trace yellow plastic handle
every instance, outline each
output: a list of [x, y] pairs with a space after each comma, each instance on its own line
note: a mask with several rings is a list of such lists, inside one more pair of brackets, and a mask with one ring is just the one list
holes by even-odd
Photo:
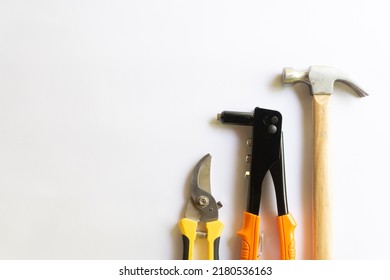
[[258, 258], [259, 239], [260, 225], [260, 216], [252, 214], [248, 212], [244, 212], [243, 224], [242, 228], [237, 232], [238, 236], [242, 239], [241, 256], [241, 260], [257, 260]]
[[206, 223], [207, 234], [208, 250], [208, 259], [211, 260], [219, 260], [219, 245], [220, 237], [222, 233], [224, 226], [222, 222], [218, 220], [210, 222]]
[[[198, 222], [187, 218], [184, 218], [179, 221], [179, 227], [182, 234], [183, 240], [183, 260], [193, 260], [194, 256], [194, 252], [195, 240], [197, 236], [197, 231]], [[206, 224], [207, 235], [208, 257], [209, 260], [219, 260], [219, 245], [220, 237], [222, 233], [224, 226], [222, 222], [218, 220], [214, 221], [208, 222]]]
[[278, 216], [277, 218], [279, 233], [280, 242], [281, 258], [283, 260], [295, 260], [296, 258], [296, 249], [295, 242], [294, 231], [296, 227], [296, 223], [294, 219], [291, 214], [285, 214], [287, 215]]
[[183, 260], [192, 260], [193, 258], [194, 247], [196, 236], [197, 223], [196, 221], [185, 218], [184, 218], [179, 221], [179, 227], [182, 234], [183, 240]]

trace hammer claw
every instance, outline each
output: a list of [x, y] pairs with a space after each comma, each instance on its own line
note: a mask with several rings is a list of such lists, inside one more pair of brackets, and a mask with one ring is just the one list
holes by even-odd
[[337, 69], [332, 67], [322, 66], [312, 66], [307, 69], [302, 71], [291, 68], [284, 68], [282, 74], [282, 83], [285, 85], [293, 85], [300, 82], [308, 84], [310, 86], [311, 94], [315, 95], [317, 94], [322, 95], [326, 94], [329, 95], [333, 93], [333, 87], [335, 82], [341, 82], [345, 84], [355, 91], [361, 98], [369, 95], [360, 87], [345, 73]]

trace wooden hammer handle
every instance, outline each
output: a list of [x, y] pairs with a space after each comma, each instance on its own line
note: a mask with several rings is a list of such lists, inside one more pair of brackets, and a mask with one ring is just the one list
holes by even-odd
[[328, 139], [328, 106], [330, 95], [313, 95], [313, 114], [314, 136], [314, 143], [313, 174], [313, 255], [314, 259], [322, 260], [331, 259], [332, 249], [331, 240], [332, 242], [332, 225], [331, 190], [328, 184], [328, 157], [327, 153]]

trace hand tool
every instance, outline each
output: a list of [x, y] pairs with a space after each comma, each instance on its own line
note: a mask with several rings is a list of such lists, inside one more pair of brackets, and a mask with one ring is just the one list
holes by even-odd
[[237, 232], [242, 241], [241, 252], [241, 259], [250, 260], [258, 259], [258, 255], [260, 224], [260, 218], [259, 213], [261, 197], [262, 185], [266, 173], [270, 171], [274, 184], [276, 196], [278, 214], [277, 219], [279, 234], [281, 259], [295, 259], [296, 255], [294, 232], [296, 223], [292, 216], [288, 211], [286, 188], [285, 181], [283, 136], [282, 131], [282, 115], [277, 111], [259, 108], [255, 108], [253, 113], [238, 112], [230, 111], [224, 111], [218, 115], [217, 119], [222, 123], [248, 126], [252, 127], [251, 149], [251, 154], [247, 156], [247, 162], [250, 161], [250, 171], [245, 174], [249, 176], [249, 188], [247, 208], [244, 213], [243, 224], [242, 228]]
[[223, 223], [218, 220], [218, 209], [222, 207], [221, 203], [216, 201], [211, 194], [210, 179], [211, 154], [207, 154], [198, 162], [193, 171], [190, 186], [191, 197], [188, 202], [184, 218], [179, 221], [179, 227], [181, 231], [183, 239], [183, 260], [190, 260], [194, 259], [194, 247], [196, 238], [206, 238], [208, 246], [208, 260], [219, 260], [219, 244], [220, 238], [223, 228]]
[[344, 73], [332, 67], [318, 66], [312, 66], [302, 72], [291, 68], [284, 68], [282, 75], [282, 83], [286, 85], [291, 85], [302, 82], [309, 85], [311, 94], [313, 95], [313, 130], [314, 134], [313, 159], [313, 259], [330, 259], [332, 254], [331, 250], [332, 230], [331, 190], [328, 184], [328, 160], [327, 156], [328, 150], [328, 105], [330, 97], [333, 92], [333, 86], [336, 81], [342, 82], [350, 87], [361, 97], [369, 95], [364, 91]]

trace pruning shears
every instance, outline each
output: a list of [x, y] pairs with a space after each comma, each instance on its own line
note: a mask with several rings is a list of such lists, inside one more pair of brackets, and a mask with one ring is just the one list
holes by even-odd
[[218, 218], [218, 209], [223, 205], [219, 202], [217, 202], [211, 194], [210, 179], [210, 173], [211, 157], [208, 153], [196, 165], [193, 172], [190, 184], [190, 190], [191, 196], [188, 202], [185, 213], [185, 217], [179, 221], [179, 226], [182, 234], [183, 242], [183, 260], [190, 260], [194, 259], [194, 250], [195, 240], [198, 238], [203, 238], [207, 239], [208, 255], [208, 260], [219, 260], [219, 244], [220, 238], [224, 225]]
[[296, 222], [288, 210], [286, 189], [286, 185], [284, 163], [284, 151], [282, 127], [282, 115], [277, 111], [259, 108], [255, 108], [253, 113], [225, 111], [218, 115], [218, 120], [222, 123], [248, 126], [252, 127], [251, 154], [246, 158], [250, 160], [250, 171], [246, 174], [250, 176], [247, 208], [244, 214], [242, 227], [237, 234], [242, 239], [241, 254], [241, 259], [250, 260], [258, 259], [259, 238], [260, 226], [260, 218], [259, 213], [263, 180], [267, 172], [270, 171], [273, 181], [276, 195], [277, 208], [278, 214], [277, 219], [279, 234], [281, 259], [288, 260], [295, 259], [296, 255], [294, 231], [296, 226]]

